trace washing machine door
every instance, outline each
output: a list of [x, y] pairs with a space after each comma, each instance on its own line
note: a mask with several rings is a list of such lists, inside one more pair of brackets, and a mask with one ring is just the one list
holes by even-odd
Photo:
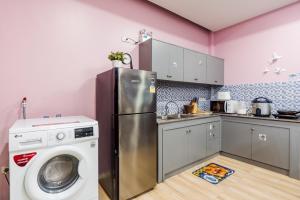
[[28, 195], [32, 200], [67, 200], [76, 199], [72, 197], [75, 197], [76, 193], [81, 191], [88, 177], [87, 175], [88, 169], [89, 164], [86, 158], [79, 149], [73, 146], [62, 146], [47, 150], [47, 152], [39, 154], [38, 155], [29, 167], [25, 177], [25, 188]]

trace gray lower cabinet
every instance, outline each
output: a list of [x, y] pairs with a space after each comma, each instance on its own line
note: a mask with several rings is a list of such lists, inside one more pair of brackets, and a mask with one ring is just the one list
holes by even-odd
[[[198, 161], [208, 156], [207, 151], [208, 149], [210, 155], [211, 155], [220, 151], [220, 118], [216, 117], [214, 118], [208, 118], [191, 121], [182, 122], [159, 125], [159, 130], [158, 145], [159, 143], [158, 156], [159, 160], [158, 162], [159, 182], [163, 180], [166, 176], [170, 175], [178, 170], [182, 168]], [[207, 138], [210, 134], [211, 138]]]
[[163, 171], [166, 173], [173, 171], [187, 164], [187, 141], [186, 136], [187, 138], [186, 128], [180, 128], [178, 129], [168, 130], [164, 131], [163, 136], [163, 159], [164, 157], [163, 166]]
[[220, 151], [221, 149], [221, 123], [219, 122], [211, 122], [213, 123], [206, 124], [206, 146], [207, 144], [206, 155], [208, 156], [212, 155]]
[[262, 163], [267, 164], [284, 169], [289, 169], [290, 165], [290, 138], [289, 129], [285, 128], [269, 126], [254, 124], [250, 124], [238, 122], [227, 121], [223, 121], [222, 138], [222, 151], [228, 153], [242, 157], [254, 160]]
[[188, 127], [169, 130], [164, 131], [163, 136], [163, 159], [164, 157], [163, 165], [163, 169], [165, 173], [169, 173], [186, 165], [192, 163], [205, 157], [206, 155], [206, 125], [196, 125], [194, 126], [190, 126]]
[[223, 121], [222, 124], [222, 151], [228, 153], [246, 158], [252, 159], [251, 158], [251, 130], [251, 126], [248, 124], [241, 123], [237, 122]]
[[289, 169], [290, 158], [289, 143], [289, 129], [284, 128], [272, 127], [265, 126], [253, 125], [252, 132], [252, 158], [253, 160], [268, 164], [274, 166], [285, 169]]
[[222, 122], [220, 117], [214, 117], [210, 118], [186, 121], [164, 124], [158, 126], [159, 131], [158, 144], [158, 182], [162, 182], [165, 178], [175, 174], [179, 170], [195, 162], [212, 155], [220, 151], [255, 161], [275, 167], [279, 170], [288, 172], [290, 177], [300, 179], [300, 125], [296, 123], [283, 122], [237, 117], [222, 116]]
[[188, 153], [187, 155], [188, 159], [188, 163], [192, 163], [205, 157], [206, 155], [206, 126], [204, 123], [203, 125], [199, 125], [188, 127], [188, 131], [187, 138], [188, 142], [187, 143]]
[[207, 62], [206, 79], [206, 83], [214, 85], [223, 85], [224, 83], [224, 61], [223, 59], [211, 56], [207, 56]]
[[185, 82], [204, 83], [206, 82], [206, 55], [191, 50], [185, 49], [184, 50], [184, 80]]

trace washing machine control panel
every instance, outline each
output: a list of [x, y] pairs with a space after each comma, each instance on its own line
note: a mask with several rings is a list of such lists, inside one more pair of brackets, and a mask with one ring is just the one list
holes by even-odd
[[97, 127], [90, 126], [87, 127], [59, 129], [49, 130], [48, 133], [48, 146], [52, 146], [68, 144], [72, 143], [72, 142], [80, 140], [80, 141], [84, 141], [88, 140], [97, 136]]
[[94, 134], [93, 127], [88, 127], [84, 128], [81, 128], [75, 129], [75, 139], [80, 138], [93, 136]]
[[56, 139], [59, 140], [63, 140], [66, 136], [67, 135], [63, 132], [59, 132], [58, 134], [57, 132]]

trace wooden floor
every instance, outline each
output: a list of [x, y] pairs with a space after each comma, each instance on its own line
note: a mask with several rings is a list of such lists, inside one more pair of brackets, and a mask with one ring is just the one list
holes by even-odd
[[[288, 177], [271, 171], [267, 170], [232, 159], [222, 156], [218, 156], [186, 171], [170, 178], [166, 180], [162, 183], [157, 185], [155, 189], [136, 198], [136, 200], [212, 200], [210, 199], [219, 200], [264, 200], [268, 199], [277, 200], [300, 200], [300, 181]], [[214, 162], [232, 169], [235, 170], [235, 174], [229, 177], [217, 185], [211, 184], [193, 175], [192, 176], [192, 171], [210, 162]], [[109, 199], [100, 187], [100, 199], [105, 200]]]

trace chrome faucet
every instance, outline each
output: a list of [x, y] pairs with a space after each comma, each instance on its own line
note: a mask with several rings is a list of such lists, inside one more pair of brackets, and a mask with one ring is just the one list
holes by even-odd
[[168, 107], [170, 103], [171, 105], [171, 103], [175, 105], [176, 105], [177, 109], [177, 113], [175, 114], [179, 115], [180, 114], [180, 110], [178, 104], [177, 103], [173, 101], [171, 101], [167, 102], [167, 104], [165, 106], [165, 115], [167, 116], [169, 113], [169, 107]]

